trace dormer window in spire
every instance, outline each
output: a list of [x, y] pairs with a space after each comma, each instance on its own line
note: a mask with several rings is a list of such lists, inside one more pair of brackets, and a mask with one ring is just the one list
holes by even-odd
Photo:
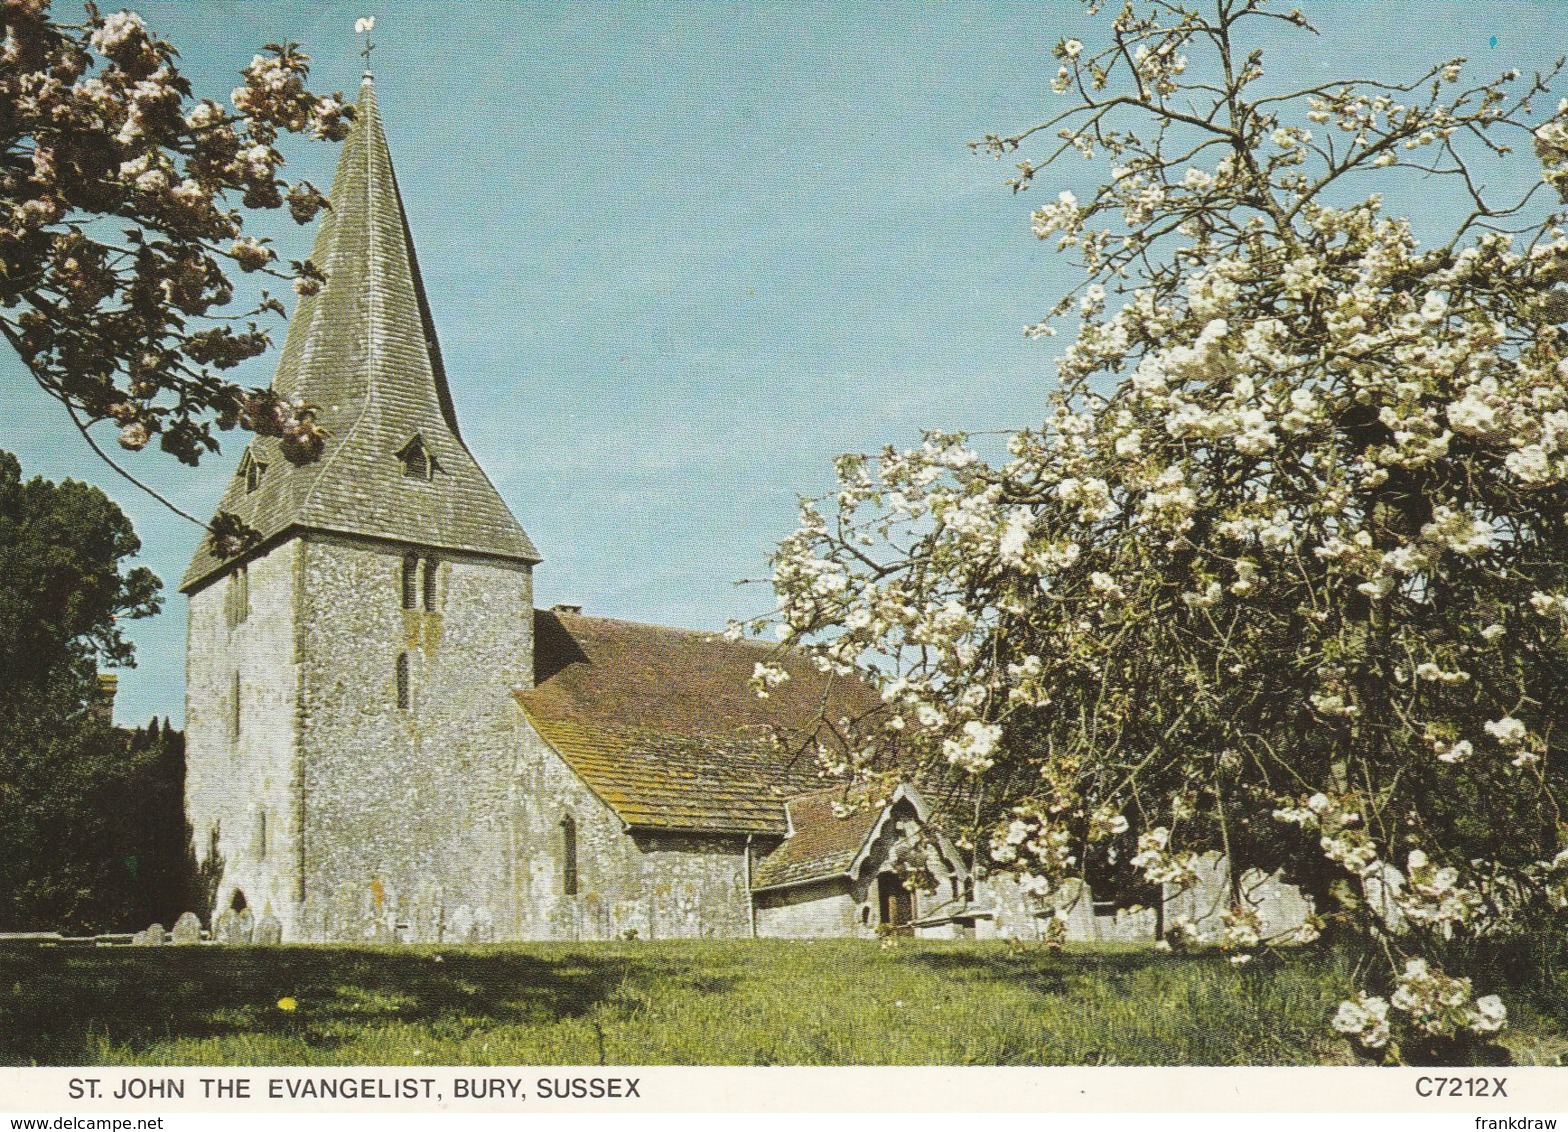
[[240, 473], [243, 477], [247, 494], [253, 493], [259, 489], [267, 466], [254, 458], [248, 450], [242, 458]]
[[439, 467], [436, 460], [421, 436], [416, 434], [396, 455], [403, 465], [403, 477], [428, 481], [432, 480]]

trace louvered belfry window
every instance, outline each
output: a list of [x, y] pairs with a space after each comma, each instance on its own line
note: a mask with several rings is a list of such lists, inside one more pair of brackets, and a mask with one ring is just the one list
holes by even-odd
[[438, 582], [437, 559], [428, 557], [423, 560], [421, 573], [422, 577], [422, 599], [424, 611], [434, 611], [437, 607], [437, 586]]
[[417, 555], [410, 553], [403, 558], [401, 580], [402, 608], [409, 610], [417, 608], [419, 593], [419, 559]]

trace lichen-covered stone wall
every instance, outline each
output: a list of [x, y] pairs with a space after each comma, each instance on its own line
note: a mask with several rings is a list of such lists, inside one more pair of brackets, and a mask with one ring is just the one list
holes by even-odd
[[[1012, 875], [1001, 873], [984, 876], [977, 884], [978, 904], [992, 910], [993, 916], [979, 925], [981, 937], [1041, 939], [1044, 929], [1043, 911], [1058, 907], [1067, 915], [1066, 938], [1074, 942], [1147, 942], [1155, 940], [1159, 919], [1153, 907], [1096, 912], [1089, 887], [1071, 879], [1043, 902], [1026, 894]], [[1230, 910], [1232, 897], [1228, 864], [1222, 855], [1210, 852], [1197, 860], [1197, 882], [1186, 888], [1169, 887], [1163, 903], [1163, 920], [1167, 930], [1179, 920], [1187, 921], [1200, 939], [1213, 943], [1224, 933], [1223, 915]], [[1262, 938], [1278, 937], [1299, 927], [1312, 912], [1311, 902], [1295, 887], [1255, 869], [1244, 873], [1240, 879], [1241, 898], [1259, 917]]]
[[[508, 814], [511, 904], [502, 917], [509, 939], [744, 938], [751, 934], [745, 837], [629, 832], [617, 816], [536, 733], [519, 710], [517, 714]], [[576, 893], [565, 891], [565, 819], [571, 817], [577, 860]]]
[[269, 910], [292, 931], [300, 877], [299, 835], [299, 764], [296, 756], [300, 626], [296, 615], [302, 545], [296, 538], [245, 564], [243, 588], [234, 569], [189, 596], [186, 726], [187, 753], [187, 806], [199, 864], [220, 876], [215, 896], [217, 908], [228, 908], [238, 891], [258, 916]]
[[848, 877], [756, 894], [758, 936], [782, 938], [827, 938], [850, 937], [870, 931], [869, 914], [866, 926], [861, 923], [862, 909], [851, 892]]
[[[1226, 859], [1212, 852], [1198, 859], [1198, 883], [1180, 894], [1173, 894], [1166, 900], [1165, 913], [1167, 926], [1180, 917], [1189, 920], [1200, 939], [1215, 940], [1226, 930], [1222, 917], [1230, 909], [1232, 896]], [[1241, 900], [1257, 913], [1261, 938], [1267, 939], [1285, 934], [1299, 927], [1312, 912], [1311, 902], [1299, 889], [1257, 869], [1251, 869], [1241, 875], [1238, 886]]]
[[[532, 680], [532, 571], [524, 564], [438, 552], [419, 554], [435, 564], [434, 609], [403, 609], [404, 547], [313, 534], [304, 542], [300, 572], [300, 744], [304, 769], [304, 899], [295, 931], [284, 938], [399, 941], [505, 938], [515, 935], [511, 841], [512, 769], [517, 743], [512, 690]], [[407, 655], [411, 705], [398, 706], [398, 655]]]
[[645, 886], [649, 894], [649, 938], [740, 938], [751, 934], [750, 892], [748, 888], [744, 838], [661, 834], [638, 836], [633, 842], [643, 861]]

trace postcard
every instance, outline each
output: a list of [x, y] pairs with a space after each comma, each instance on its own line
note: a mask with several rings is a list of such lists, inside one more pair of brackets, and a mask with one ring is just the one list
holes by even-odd
[[172, 1118], [401, 1119], [423, 1114], [895, 1111], [1442, 1115], [1474, 1128], [1552, 1127], [1568, 1105], [1568, 527], [1568, 89], [1558, 3], [1279, 4], [1264, 0], [921, 4], [146, 3], [134, 10], [15, 0], [0, 11], [0, 388], [0, 1108], [59, 1129]]

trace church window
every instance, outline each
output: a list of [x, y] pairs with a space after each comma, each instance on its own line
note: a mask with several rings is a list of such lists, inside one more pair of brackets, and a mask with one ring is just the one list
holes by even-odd
[[257, 837], [257, 858], [265, 861], [268, 853], [268, 836], [266, 811], [263, 809], [258, 812]]
[[419, 559], [417, 555], [410, 553], [405, 556], [402, 563], [402, 608], [410, 610], [417, 608], [417, 602], [419, 594]]
[[436, 605], [438, 576], [437, 567], [437, 560], [433, 558], [425, 558], [422, 563], [422, 599], [424, 611], [435, 611]]
[[397, 658], [395, 668], [395, 675], [397, 703], [400, 710], [412, 710], [412, 693], [410, 663], [410, 658], [408, 652], [401, 652]]
[[233, 628], [247, 620], [250, 609], [248, 590], [248, 571], [246, 565], [240, 565], [230, 574], [226, 599], [226, 611], [229, 627]]
[[416, 436], [396, 454], [403, 467], [403, 477], [428, 481], [432, 479], [438, 467], [433, 455], [420, 436]]
[[231, 737], [237, 740], [241, 733], [241, 679], [240, 674], [237, 670], [232, 674], [231, 689]]
[[577, 833], [575, 819], [570, 815], [566, 815], [561, 823], [562, 869], [562, 891], [564, 895], [571, 896], [577, 895], [579, 883], [578, 872]]

